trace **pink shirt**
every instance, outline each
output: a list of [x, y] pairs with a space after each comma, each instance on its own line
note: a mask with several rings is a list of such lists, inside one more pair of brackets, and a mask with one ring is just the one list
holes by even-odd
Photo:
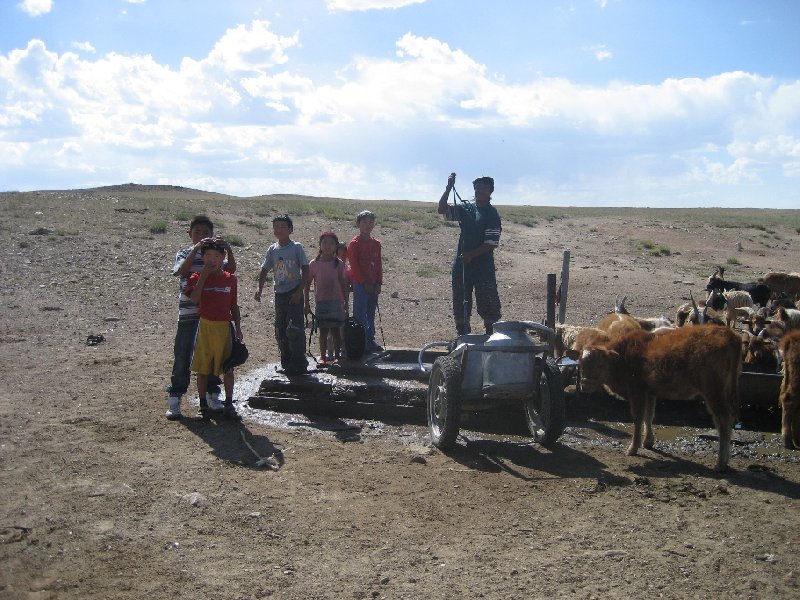
[[330, 261], [326, 261], [319, 259], [314, 259], [309, 265], [309, 271], [311, 280], [314, 284], [315, 297], [317, 301], [327, 301], [338, 300], [344, 303], [348, 288], [348, 281], [344, 264], [340, 260]]

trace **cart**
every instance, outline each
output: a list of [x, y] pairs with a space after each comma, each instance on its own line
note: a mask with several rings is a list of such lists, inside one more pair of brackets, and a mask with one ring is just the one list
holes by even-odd
[[[455, 445], [460, 429], [461, 412], [487, 410], [503, 405], [521, 403], [528, 428], [535, 441], [546, 447], [552, 446], [563, 432], [565, 424], [564, 385], [559, 367], [550, 355], [554, 330], [544, 325], [529, 321], [501, 321], [494, 324], [492, 335], [462, 335], [453, 342], [431, 342], [421, 349], [418, 360], [419, 368], [424, 371], [423, 354], [431, 348], [445, 346], [450, 353], [435, 359], [430, 370], [427, 398], [427, 416], [433, 445], [441, 449], [448, 449]], [[544, 342], [528, 334], [535, 331]]]

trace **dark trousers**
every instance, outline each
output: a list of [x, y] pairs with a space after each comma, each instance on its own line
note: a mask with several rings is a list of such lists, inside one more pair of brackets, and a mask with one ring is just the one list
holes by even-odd
[[478, 315], [483, 319], [486, 333], [492, 333], [492, 325], [501, 318], [501, 308], [494, 269], [477, 272], [468, 269], [462, 271], [461, 262], [455, 262], [452, 271], [453, 314], [458, 335], [471, 333], [470, 320], [472, 309], [472, 297], [474, 292]]
[[[191, 374], [190, 370], [197, 331], [199, 323], [199, 318], [179, 321], [174, 343], [174, 360], [171, 379], [171, 383], [166, 389], [169, 396], [175, 396], [179, 397], [186, 393], [191, 380]], [[211, 393], [220, 393], [221, 379], [215, 375], [209, 375], [207, 391]]]
[[283, 293], [276, 293], [274, 301], [275, 307], [275, 335], [279, 348], [281, 360], [281, 365], [284, 369], [303, 370], [307, 368], [305, 336], [304, 305], [302, 300], [296, 304], [290, 304], [291, 296], [296, 290]]

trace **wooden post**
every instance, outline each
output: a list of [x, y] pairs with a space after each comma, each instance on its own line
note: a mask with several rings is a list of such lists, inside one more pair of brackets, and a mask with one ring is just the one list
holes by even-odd
[[561, 275], [561, 289], [559, 309], [558, 318], [558, 322], [562, 325], [565, 321], [565, 316], [567, 303], [569, 282], [569, 273], [570, 251], [566, 250], [563, 254], [562, 270]]
[[[556, 282], [556, 275], [551, 273], [547, 275], [547, 289], [546, 312], [546, 321], [545, 325], [555, 330], [555, 304]], [[553, 344], [554, 340], [550, 338], [550, 350], [548, 353], [549, 356], [553, 357]]]

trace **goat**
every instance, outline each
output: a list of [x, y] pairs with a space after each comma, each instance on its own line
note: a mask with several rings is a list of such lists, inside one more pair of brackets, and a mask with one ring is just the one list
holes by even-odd
[[769, 287], [773, 298], [778, 297], [782, 292], [792, 299], [797, 299], [800, 295], [800, 275], [794, 273], [772, 272], [768, 272], [760, 281]]
[[785, 328], [787, 332], [796, 329], [800, 329], [800, 310], [794, 309], [787, 309], [779, 306], [777, 313], [772, 318], [773, 322], [777, 321], [785, 324]]
[[[614, 311], [608, 315], [598, 324], [598, 328], [605, 329], [613, 327], [618, 333], [621, 327], [627, 331], [634, 328], [627, 317], [631, 317], [638, 324], [640, 328], [650, 332], [661, 327], [668, 327], [672, 326], [672, 322], [664, 316], [648, 318], [632, 316], [625, 306], [627, 296], [623, 296], [621, 303], [615, 299], [615, 304]], [[614, 317], [612, 315], [621, 315]], [[625, 322], [625, 325], [620, 324]]]
[[733, 290], [742, 290], [749, 293], [754, 303], [765, 307], [769, 301], [771, 293], [770, 287], [763, 283], [758, 282], [748, 283], [743, 283], [724, 279], [724, 267], [719, 266], [715, 272], [708, 278], [707, 282], [706, 291], [710, 292], [714, 290], [724, 291]]
[[776, 373], [779, 371], [780, 359], [777, 340], [766, 335], [754, 335], [746, 331], [742, 334], [744, 353], [744, 363], [747, 367], [747, 371], [767, 373]]
[[725, 323], [712, 308], [709, 312], [709, 307], [704, 304], [702, 310], [698, 306], [693, 297], [690, 289], [690, 302], [684, 304], [677, 309], [676, 314], [676, 323], [677, 327], [682, 327], [688, 325], [706, 324], [711, 323], [721, 325]]

